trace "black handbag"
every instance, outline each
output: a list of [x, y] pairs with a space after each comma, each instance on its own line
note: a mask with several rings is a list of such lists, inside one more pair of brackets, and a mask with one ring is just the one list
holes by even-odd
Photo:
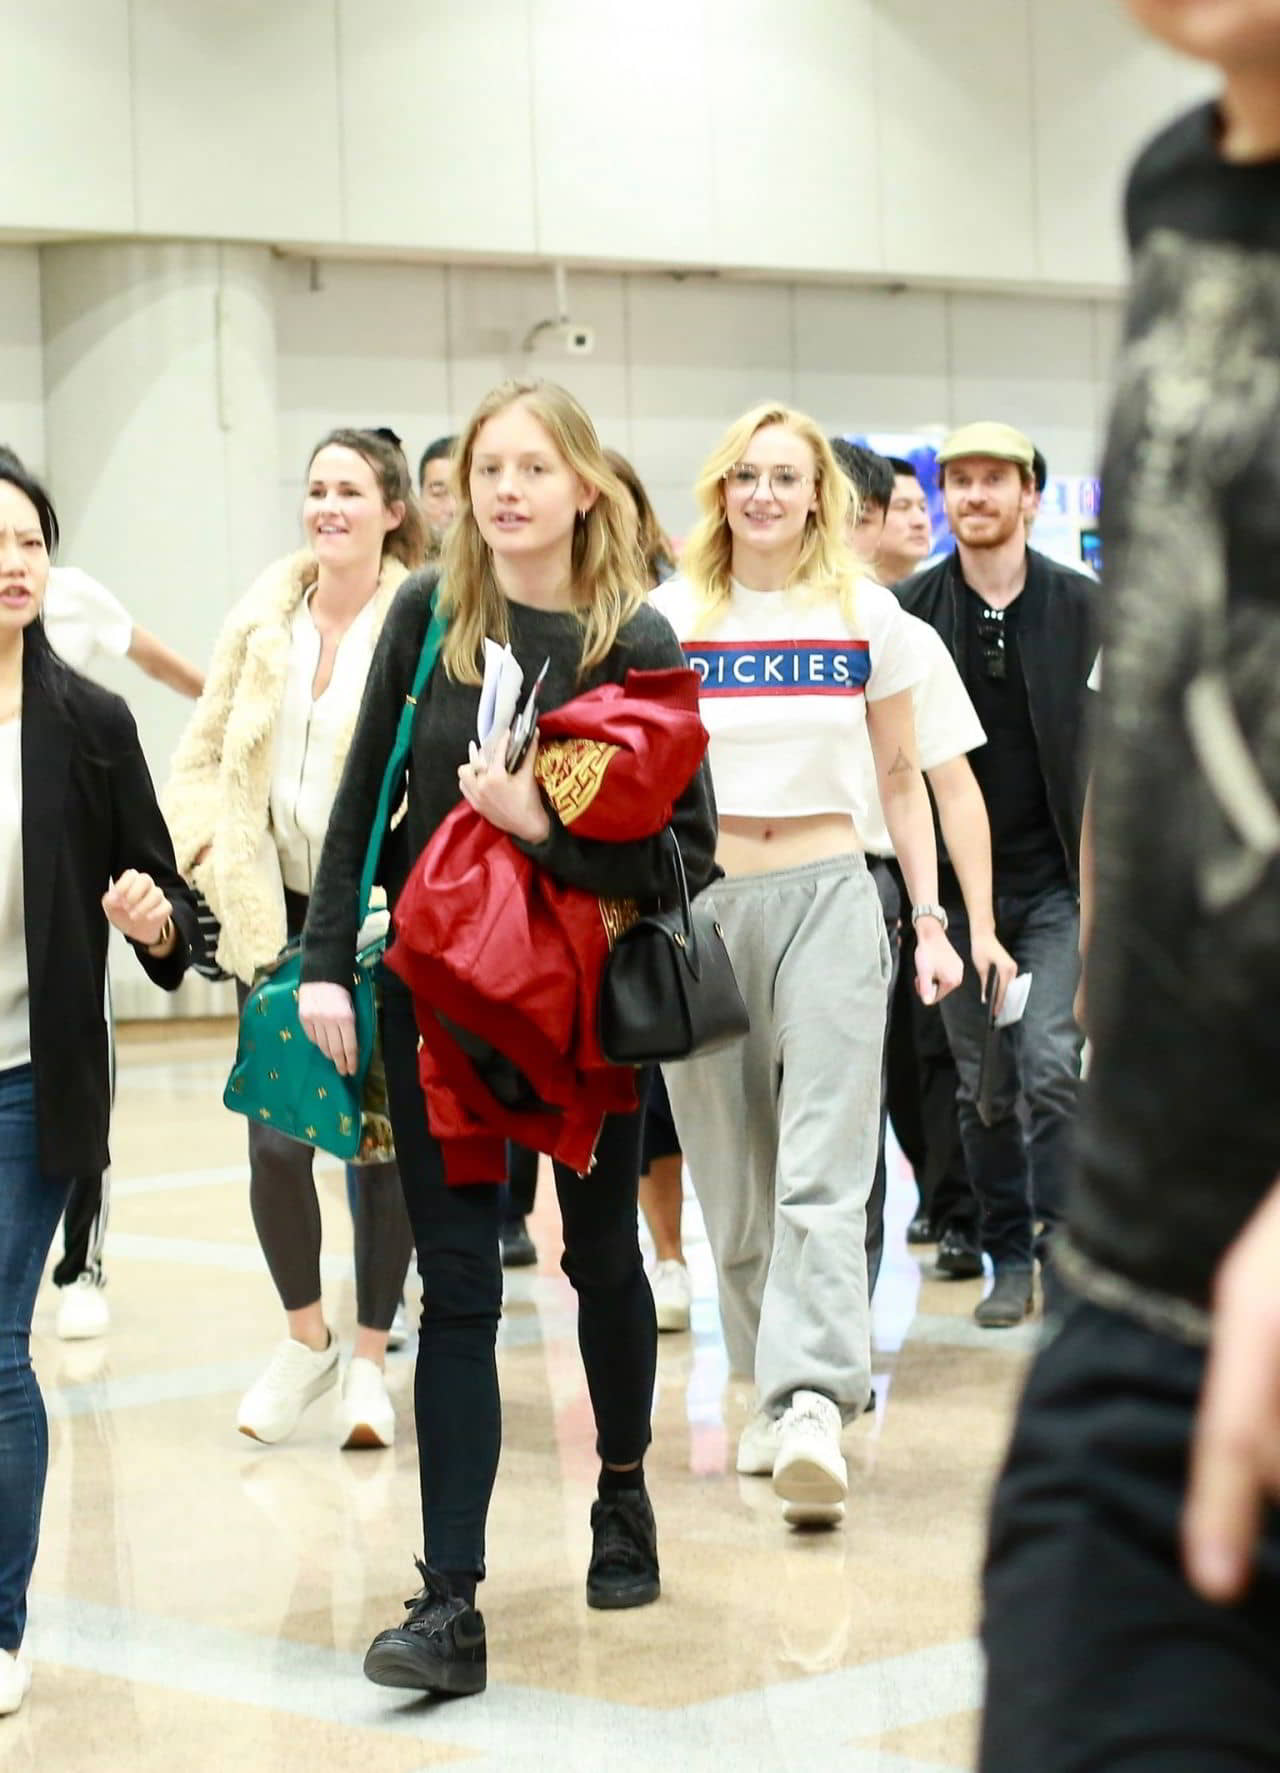
[[678, 892], [677, 905], [645, 916], [618, 937], [605, 966], [598, 999], [597, 1032], [601, 1052], [611, 1064], [637, 1066], [676, 1061], [717, 1050], [748, 1033], [749, 1019], [720, 926], [709, 908], [691, 904], [682, 857], [675, 837], [668, 827], [667, 833]]

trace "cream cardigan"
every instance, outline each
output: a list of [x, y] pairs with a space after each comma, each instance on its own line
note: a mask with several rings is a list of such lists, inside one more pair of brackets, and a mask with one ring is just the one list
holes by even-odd
[[[219, 964], [245, 982], [277, 954], [286, 941], [284, 890], [278, 856], [268, 823], [273, 738], [287, 683], [292, 615], [317, 576], [314, 557], [304, 550], [270, 565], [231, 611], [221, 631], [204, 689], [176, 751], [162, 800], [180, 871], [203, 892], [222, 927], [217, 956]], [[378, 634], [396, 592], [408, 573], [401, 561], [385, 555], [373, 604], [374, 635]], [[334, 781], [340, 779], [355, 724], [355, 716], [334, 750]], [[207, 845], [211, 853], [197, 865], [195, 859]]]

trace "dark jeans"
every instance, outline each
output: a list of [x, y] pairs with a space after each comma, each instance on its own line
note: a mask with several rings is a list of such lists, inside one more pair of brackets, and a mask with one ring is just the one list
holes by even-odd
[[1180, 1570], [1178, 1534], [1192, 1422], [1203, 1378], [1204, 1354], [1094, 1305], [1077, 1302], [1034, 1364], [995, 1501], [984, 1589], [984, 1641], [989, 1665], [980, 1773], [1272, 1773], [1280, 1763], [1280, 1509], [1267, 1512], [1256, 1579], [1245, 1601], [1229, 1608], [1210, 1605], [1191, 1591]]
[[503, 1216], [509, 1222], [521, 1221], [531, 1214], [535, 1206], [538, 1169], [538, 1153], [509, 1141], [507, 1145], [507, 1177], [503, 1210]]
[[[900, 957], [891, 996], [886, 1051], [888, 1115], [897, 1139], [914, 1172], [922, 1213], [926, 1215], [935, 1238], [953, 1229], [975, 1245], [978, 1240], [978, 1204], [969, 1178], [959, 1124], [957, 1068], [947, 1038], [940, 1005], [925, 1006], [915, 988], [915, 931], [907, 917], [900, 931]], [[891, 865], [905, 905], [905, 885], [896, 864]]]
[[[997, 1266], [1031, 1266], [1035, 1221], [1046, 1227], [1039, 1254], [1062, 1214], [1070, 1168], [1083, 1039], [1072, 1010], [1078, 975], [1079, 914], [1075, 893], [1064, 885], [1027, 898], [1000, 896], [995, 903], [997, 934], [1023, 971], [1034, 975], [1023, 1020], [1000, 1036], [999, 1069], [992, 1100], [991, 1125], [984, 1125], [976, 1105], [987, 1014], [969, 952], [969, 933], [964, 910], [949, 908], [953, 943], [966, 962], [963, 984], [942, 1002], [942, 1016], [959, 1074], [959, 1116], [968, 1168], [980, 1208], [982, 1245]], [[1025, 1109], [1026, 1133], [1019, 1112], [1019, 1097]]]
[[45, 1261], [69, 1194], [69, 1182], [55, 1182], [44, 1175], [39, 1164], [31, 1067], [26, 1065], [0, 1072], [0, 1649], [12, 1652], [20, 1647], [26, 1626], [26, 1595], [36, 1554], [48, 1459], [47, 1415], [30, 1359], [30, 1331], [35, 1300]]
[[[423, 1311], [415, 1380], [415, 1402], [426, 1558], [438, 1569], [484, 1575], [486, 1518], [499, 1458], [501, 1425], [495, 1346], [503, 1289], [498, 1237], [503, 1203], [501, 1182], [450, 1186], [445, 1182], [440, 1147], [430, 1132], [418, 1073], [417, 1032], [411, 997], [400, 982], [386, 974], [382, 1018], [389, 1097], [404, 1194], [413, 1228], [423, 1289]], [[642, 1115], [638, 1112], [606, 1120], [591, 1175], [580, 1176], [556, 1163], [555, 1178], [563, 1225], [565, 1271], [578, 1296], [579, 1342], [597, 1430], [597, 1451], [606, 1463], [624, 1467], [642, 1459], [649, 1440], [657, 1351], [656, 1319], [637, 1237], [637, 1199]]]

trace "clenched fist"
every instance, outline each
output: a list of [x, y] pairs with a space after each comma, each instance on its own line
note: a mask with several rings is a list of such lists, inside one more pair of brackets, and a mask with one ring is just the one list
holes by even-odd
[[175, 940], [171, 922], [172, 906], [164, 893], [149, 875], [135, 870], [126, 870], [113, 883], [102, 899], [103, 908], [109, 922], [131, 941], [147, 949], [157, 949], [167, 929], [170, 950]]

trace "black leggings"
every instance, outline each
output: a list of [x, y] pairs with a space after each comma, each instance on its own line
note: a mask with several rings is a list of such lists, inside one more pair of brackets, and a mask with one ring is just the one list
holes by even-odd
[[[299, 1310], [321, 1299], [321, 1214], [313, 1175], [314, 1149], [253, 1121], [248, 1126], [251, 1213], [261, 1247], [285, 1311]], [[349, 1166], [347, 1175], [354, 1178], [354, 1241], [357, 1320], [360, 1327], [388, 1331], [401, 1298], [413, 1240], [395, 1162], [388, 1164]], [[306, 898], [286, 891], [286, 909], [290, 937], [297, 935], [305, 919]], [[242, 1008], [248, 989], [237, 980], [237, 1002]]]
[[[411, 997], [399, 981], [387, 976], [383, 996], [384, 1047], [392, 1120], [423, 1287], [423, 1313], [414, 1385], [426, 1558], [435, 1568], [484, 1575], [485, 1525], [500, 1451], [501, 1419], [495, 1344], [503, 1287], [498, 1234], [503, 1208], [500, 1182], [451, 1186], [445, 1183], [440, 1148], [429, 1130], [418, 1071], [417, 1032]], [[562, 1267], [578, 1295], [580, 1345], [597, 1431], [597, 1450], [605, 1463], [624, 1467], [641, 1459], [649, 1442], [657, 1347], [654, 1307], [637, 1240], [637, 1207], [641, 1114], [608, 1118], [589, 1177], [554, 1165], [565, 1247]]]

